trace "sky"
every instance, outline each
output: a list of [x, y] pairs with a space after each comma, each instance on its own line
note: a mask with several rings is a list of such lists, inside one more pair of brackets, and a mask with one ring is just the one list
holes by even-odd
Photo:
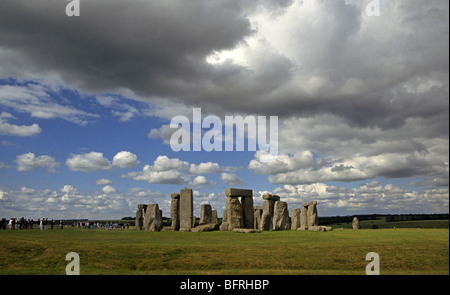
[[[225, 189], [230, 187], [252, 189], [256, 205], [262, 205], [261, 194], [276, 194], [292, 208], [299, 208], [303, 202], [317, 200], [319, 216], [372, 214], [449, 213], [449, 2], [442, 0], [302, 0], [227, 0], [161, 1], [79, 0], [79, 16], [67, 16], [66, 7], [72, 2], [51, 0], [0, 0], [0, 217], [117, 219], [135, 215], [138, 204], [158, 203], [165, 217], [170, 217], [170, 194], [186, 187], [194, 189], [194, 215], [199, 216], [201, 204], [211, 204], [221, 217], [226, 205]], [[184, 116], [193, 123], [193, 108], [200, 108], [203, 118], [216, 115], [223, 123], [226, 116], [278, 118], [278, 157], [265, 162], [266, 151], [247, 148], [242, 151], [175, 151], [169, 142], [178, 128], [169, 128], [173, 117]], [[228, 140], [218, 134], [219, 143]], [[203, 128], [201, 136], [213, 129]]]

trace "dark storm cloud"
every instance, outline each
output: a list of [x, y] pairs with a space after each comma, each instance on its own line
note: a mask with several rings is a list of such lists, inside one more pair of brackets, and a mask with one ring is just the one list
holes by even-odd
[[[76, 85], [86, 91], [112, 92], [119, 89], [129, 89], [142, 99], [157, 99], [161, 102], [182, 104], [188, 107], [197, 106], [214, 113], [254, 113], [268, 115], [313, 117], [319, 114], [332, 114], [344, 119], [350, 126], [371, 127], [386, 129], [399, 128], [410, 118], [437, 119], [432, 131], [441, 136], [448, 134], [448, 38], [448, 3], [444, 1], [397, 1], [383, 2], [381, 17], [371, 17], [365, 15], [364, 1], [231, 1], [81, 1], [81, 17], [70, 17], [65, 16], [65, 1], [40, 1], [4, 0], [0, 12], [0, 59], [4, 67], [0, 71], [1, 76], [25, 77], [31, 74], [58, 74], [68, 85]], [[238, 63], [236, 56], [217, 64], [206, 63], [206, 57], [214, 53], [237, 48], [247, 64]]]

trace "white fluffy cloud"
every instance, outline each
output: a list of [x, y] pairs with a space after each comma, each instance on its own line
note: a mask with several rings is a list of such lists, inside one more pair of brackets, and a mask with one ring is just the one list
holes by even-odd
[[204, 163], [201, 163], [197, 165], [193, 164], [190, 164], [189, 172], [193, 174], [213, 174], [222, 172], [222, 168], [220, 167], [218, 163], [208, 162]]
[[242, 184], [243, 182], [243, 180], [241, 178], [234, 174], [230, 173], [221, 173], [220, 177], [221, 181], [229, 185], [235, 185]]
[[147, 165], [144, 169], [145, 170], [157, 171], [158, 172], [173, 170], [185, 170], [189, 169], [189, 163], [186, 161], [182, 161], [177, 158], [170, 158], [166, 156], [158, 156], [151, 167]]
[[115, 188], [109, 185], [107, 185], [103, 187], [102, 190], [105, 194], [110, 194], [115, 193], [118, 191]]
[[48, 172], [54, 173], [56, 170], [55, 168], [59, 166], [59, 163], [56, 162], [54, 158], [46, 155], [36, 157], [34, 153], [25, 153], [27, 154], [18, 155], [15, 161], [17, 164], [17, 171], [22, 172], [26, 172], [40, 168], [46, 168]]
[[38, 134], [42, 131], [38, 124], [34, 123], [34, 124], [28, 126], [24, 125], [17, 125], [11, 124], [6, 121], [6, 119], [15, 117], [10, 114], [3, 111], [0, 115], [0, 134], [8, 135], [23, 136], [30, 136]]
[[189, 183], [189, 186], [193, 187], [194, 189], [198, 189], [203, 188], [207, 186], [211, 186], [216, 184], [216, 182], [209, 180], [204, 176], [198, 175]]
[[118, 166], [121, 168], [129, 168], [135, 166], [139, 164], [139, 162], [136, 155], [130, 152], [126, 151], [122, 151], [118, 153], [113, 157], [112, 165], [113, 164], [114, 166]]
[[375, 181], [359, 185], [358, 187], [352, 188], [341, 187], [333, 185], [328, 185], [324, 183], [319, 183], [304, 185], [286, 185], [276, 188], [273, 192], [281, 197], [283, 201], [288, 202], [290, 208], [300, 207], [303, 202], [314, 200], [318, 201], [319, 214], [335, 214], [340, 211], [343, 214], [365, 213], [369, 214], [374, 212], [378, 212], [387, 214], [410, 213], [434, 212], [438, 213], [447, 212], [449, 204], [449, 193], [448, 189], [425, 189], [421, 191], [410, 190], [390, 184], [383, 185]]
[[103, 157], [103, 153], [97, 152], [92, 152], [83, 154], [76, 155], [72, 155], [66, 160], [66, 164], [69, 168], [69, 169], [74, 171], [91, 172], [96, 171], [107, 170], [111, 168], [111, 164], [109, 160]]
[[96, 180], [95, 184], [98, 185], [105, 185], [112, 184], [112, 181], [109, 179], [104, 178]]
[[[100, 117], [98, 115], [85, 112], [69, 105], [62, 95], [58, 94], [59, 86], [54, 89], [50, 86], [37, 83], [27, 83], [23, 85], [0, 85], [0, 105], [11, 108], [19, 112], [24, 112], [30, 114], [32, 117], [42, 119], [49, 119], [58, 118], [72, 122], [81, 125], [85, 125], [88, 123], [87, 119]], [[36, 134], [40, 132], [38, 124], [29, 125], [27, 132], [34, 131]], [[19, 126], [23, 129], [27, 126]]]

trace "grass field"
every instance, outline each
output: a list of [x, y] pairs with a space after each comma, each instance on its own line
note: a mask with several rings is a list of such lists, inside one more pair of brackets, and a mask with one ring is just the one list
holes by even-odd
[[70, 227], [63, 230], [0, 231], [0, 274], [64, 274], [67, 263], [64, 256], [69, 252], [77, 252], [80, 257], [80, 271], [82, 275], [99, 274], [195, 274], [329, 274], [364, 275], [367, 262], [364, 258], [368, 252], [377, 252], [380, 257], [380, 274], [449, 274], [449, 229], [404, 229], [358, 230], [339, 229], [329, 232], [274, 231], [249, 234], [230, 232], [201, 232], [197, 233], [164, 231], [158, 232], [150, 232], [130, 230], [119, 231], [97, 230], [75, 230]]

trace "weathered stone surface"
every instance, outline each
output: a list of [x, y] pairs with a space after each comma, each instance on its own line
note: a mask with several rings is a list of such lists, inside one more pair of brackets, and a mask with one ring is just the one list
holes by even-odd
[[220, 226], [220, 230], [223, 231], [228, 231], [229, 224], [227, 223], [229, 222], [222, 222], [222, 224]]
[[358, 219], [356, 218], [358, 217], [354, 217], [353, 221], [352, 222], [352, 228], [355, 229], [360, 229], [360, 224]]
[[253, 197], [253, 190], [245, 189], [227, 188], [225, 192], [225, 195], [228, 197]]
[[259, 230], [253, 229], [241, 228], [235, 228], [234, 227], [233, 232], [244, 233], [257, 233], [261, 231]]
[[180, 194], [176, 193], [172, 193], [171, 196], [172, 200], [171, 201], [171, 221], [172, 221], [171, 225], [171, 229], [177, 231], [180, 229]]
[[254, 217], [254, 229], [260, 229], [261, 224], [261, 220], [263, 212], [262, 206], [257, 206], [259, 207], [253, 207], [255, 208]]
[[291, 211], [291, 228], [292, 230], [296, 230], [301, 227], [300, 216], [300, 208], [293, 208]]
[[243, 228], [244, 224], [242, 210], [242, 206], [240, 202], [239, 201], [238, 197], [227, 197], [227, 221], [229, 225], [228, 229], [231, 230], [235, 228]]
[[331, 231], [332, 229], [332, 227], [326, 226], [310, 226], [308, 229], [308, 231], [322, 231], [320, 232]]
[[224, 210], [222, 220], [222, 222], [227, 222], [227, 210]]
[[212, 222], [212, 208], [210, 204], [202, 204], [201, 207], [201, 214], [199, 223], [200, 225], [213, 223]]
[[244, 226], [242, 227], [252, 229], [254, 228], [254, 216], [253, 201], [253, 197], [243, 197], [241, 198], [242, 206], [242, 210]]
[[317, 201], [309, 201], [311, 202], [306, 202], [302, 204], [303, 207], [307, 207], [311, 205], [317, 205]]
[[162, 213], [160, 212], [158, 204], [148, 204], [145, 213], [143, 226], [145, 231], [160, 231], [162, 227]]
[[308, 220], [308, 228], [312, 226], [318, 226], [318, 222], [317, 207], [317, 202], [314, 203], [309, 205], [308, 208], [307, 216]]
[[143, 228], [143, 218], [144, 214], [143, 209], [144, 211], [144, 206], [143, 204], [139, 204], [136, 212], [135, 225], [135, 229], [138, 230], [142, 230]]
[[262, 230], [269, 230], [273, 229], [273, 221], [274, 207], [275, 201], [269, 199], [265, 199], [263, 205], [263, 213], [261, 219], [260, 227], [258, 227]]
[[218, 215], [217, 210], [214, 210], [213, 208], [212, 213], [212, 218], [211, 223], [216, 224], [218, 224]]
[[189, 231], [192, 227], [195, 221], [193, 218], [193, 196], [192, 189], [185, 188], [180, 191], [180, 230], [182, 229], [184, 231]]
[[302, 207], [300, 217], [300, 230], [307, 230], [308, 228], [308, 207], [304, 207], [306, 206]]
[[276, 201], [280, 201], [280, 197], [277, 195], [267, 194], [265, 194], [262, 196], [263, 200], [271, 200], [275, 202]]
[[288, 206], [286, 202], [276, 201], [274, 205], [273, 230], [286, 230], [290, 229], [290, 222], [289, 217]]
[[219, 230], [219, 226], [218, 224], [208, 223], [210, 224], [205, 224], [199, 225], [191, 229], [192, 232], [201, 232], [210, 231]]

